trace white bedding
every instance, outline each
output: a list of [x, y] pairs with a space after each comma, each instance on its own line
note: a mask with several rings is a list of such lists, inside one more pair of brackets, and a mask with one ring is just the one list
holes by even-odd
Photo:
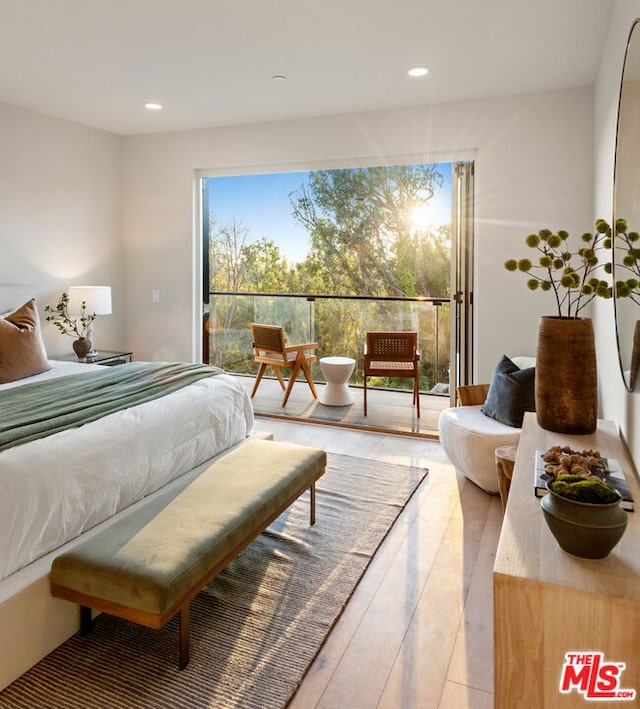
[[[224, 374], [203, 379], [161, 398], [109, 415], [98, 421], [0, 452], [0, 580], [38, 558], [56, 548], [245, 438], [254, 426], [253, 409], [247, 393], [235, 378]], [[85, 371], [94, 365], [51, 361], [52, 369], [40, 375], [0, 386], [0, 412], [2, 390], [25, 383]]]

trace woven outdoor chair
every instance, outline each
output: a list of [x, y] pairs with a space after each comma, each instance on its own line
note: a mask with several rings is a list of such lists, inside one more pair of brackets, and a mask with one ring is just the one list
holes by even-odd
[[417, 418], [420, 417], [419, 380], [418, 365], [420, 357], [418, 350], [418, 332], [367, 332], [364, 356], [364, 415], [367, 416], [367, 378], [371, 376], [392, 377], [407, 377], [413, 379], [413, 403], [416, 407]]
[[[313, 351], [318, 347], [318, 343], [307, 343], [296, 345], [288, 345], [282, 327], [252, 323], [251, 327], [254, 352], [254, 358], [260, 365], [251, 396], [253, 399], [267, 366], [272, 367], [285, 393], [282, 406], [286, 406], [291, 391], [299, 372], [302, 371], [308, 383], [314, 398], [318, 397], [310, 369], [309, 364], [318, 360]], [[290, 369], [291, 373], [286, 388], [282, 374], [281, 369]]]

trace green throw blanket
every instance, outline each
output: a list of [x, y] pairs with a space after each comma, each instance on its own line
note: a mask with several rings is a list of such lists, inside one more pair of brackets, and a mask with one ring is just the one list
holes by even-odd
[[23, 385], [0, 392], [0, 451], [93, 421], [112, 413], [159, 398], [201, 379], [223, 373], [220, 368], [198, 364], [166, 363], [156, 362], [135, 362], [112, 367], [106, 367], [76, 375], [71, 375]]

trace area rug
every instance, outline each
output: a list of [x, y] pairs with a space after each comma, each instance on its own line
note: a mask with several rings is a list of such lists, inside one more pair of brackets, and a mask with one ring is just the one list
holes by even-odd
[[161, 630], [152, 630], [103, 614], [98, 617], [89, 636], [75, 635], [0, 694], [0, 707], [39, 709], [124, 709], [273, 708], [286, 706], [343, 609], [379, 545], [428, 471], [420, 468], [386, 464], [356, 457], [329, 454], [326, 474], [317, 483], [316, 524], [309, 526], [309, 496], [306, 492], [191, 602], [191, 660], [183, 671], [178, 670], [178, 626], [176, 617]]

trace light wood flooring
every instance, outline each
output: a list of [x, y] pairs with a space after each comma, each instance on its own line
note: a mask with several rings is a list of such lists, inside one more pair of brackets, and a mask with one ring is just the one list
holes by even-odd
[[318, 446], [332, 452], [401, 464], [429, 467], [429, 474], [413, 496], [381, 546], [291, 702], [288, 709], [431, 709], [488, 709], [493, 706], [492, 570], [502, 519], [500, 498], [488, 495], [464, 478], [458, 477], [437, 442], [414, 437], [382, 434], [257, 416], [256, 429], [273, 433], [275, 440]]

